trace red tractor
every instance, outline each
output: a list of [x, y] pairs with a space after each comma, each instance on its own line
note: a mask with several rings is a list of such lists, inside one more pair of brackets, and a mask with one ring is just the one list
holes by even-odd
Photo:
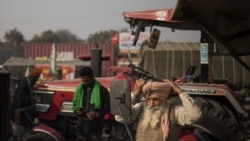
[[[204, 105], [202, 108], [204, 116], [203, 120], [191, 126], [191, 133], [195, 133], [195, 138], [189, 139], [192, 140], [216, 140], [245, 140], [250, 139], [248, 126], [249, 111], [245, 109], [245, 104], [249, 95], [249, 85], [245, 87], [244, 94], [234, 90], [230, 85], [213, 83], [216, 82], [224, 82], [222, 81], [215, 81], [209, 76], [208, 59], [213, 52], [209, 52], [217, 49], [215, 43], [227, 49], [227, 53], [233, 57], [248, 71], [250, 70], [250, 65], [241, 58], [250, 54], [249, 42], [250, 38], [250, 31], [249, 16], [250, 18], [249, 10], [246, 10], [246, 5], [250, 5], [250, 1], [220, 1], [194, 0], [190, 1], [182, 0], [178, 0], [175, 9], [161, 9], [144, 11], [130, 12], [123, 12], [124, 19], [130, 26], [135, 37], [134, 40], [133, 45], [135, 45], [139, 36], [140, 32], [145, 31], [147, 27], [150, 27], [151, 35], [148, 44], [149, 47], [154, 49], [159, 41], [160, 31], [154, 27], [169, 27], [174, 31], [175, 29], [184, 30], [196, 30], [201, 31], [201, 59], [200, 67], [201, 71], [199, 78], [194, 80], [193, 75], [195, 68], [195, 66], [190, 67], [190, 70], [187, 70], [186, 76], [177, 79], [176, 81], [182, 89], [192, 96]], [[176, 104], [181, 104], [177, 97], [174, 97], [169, 100]], [[232, 11], [232, 9], [237, 9], [236, 11]], [[240, 21], [245, 24], [239, 24]], [[181, 136], [179, 140], [182, 140]]]
[[[191, 83], [180, 83], [179, 86], [203, 105], [202, 109], [204, 113], [204, 118], [195, 124], [187, 126], [183, 126], [180, 134], [179, 141], [185, 141], [190, 140], [195, 141], [202, 140], [206, 141], [213, 140], [245, 140], [248, 138], [247, 129], [248, 115], [247, 111], [243, 108], [242, 103], [237, 96], [230, 88], [225, 85], [219, 84]], [[36, 108], [39, 112], [40, 123], [33, 127], [34, 128], [23, 136], [23, 141], [43, 140], [54, 141], [71, 141], [75, 140], [75, 135], [76, 117], [73, 113], [72, 108], [72, 99], [75, 88], [80, 81], [80, 79], [76, 79], [72, 80], [62, 80], [54, 81], [40, 85], [37, 85], [34, 92], [39, 98]], [[124, 90], [126, 95], [122, 96], [118, 94], [114, 94], [114, 91], [122, 91], [124, 87], [132, 89], [136, 78], [140, 77], [148, 80], [163, 81], [160, 79], [154, 78], [151, 74], [144, 70], [133, 65], [130, 65], [128, 71], [122, 72], [115, 77], [101, 78], [96, 79], [111, 91], [111, 103], [118, 102], [118, 106], [112, 106], [111, 110], [115, 110], [120, 106], [125, 104], [129, 106], [129, 102], [125, 102], [128, 97], [130, 97], [130, 90]], [[105, 116], [106, 127], [110, 131], [104, 134], [107, 140], [112, 140], [116, 141], [125, 140], [127, 141], [132, 140], [134, 134], [129, 127], [118, 123], [114, 119], [111, 113]], [[112, 82], [118, 83], [122, 80], [128, 81], [127, 86], [116, 84], [115, 85], [120, 87], [114, 87]], [[180, 104], [179, 98], [175, 96], [170, 98], [171, 103], [176, 104]]]
[[[81, 79], [73, 79], [71, 80], [59, 80], [37, 85], [36, 84], [34, 92], [38, 99], [36, 105], [36, 109], [39, 113], [39, 120], [40, 120], [39, 124], [34, 126], [31, 131], [30, 131], [23, 136], [22, 141], [44, 140], [53, 141], [74, 141], [76, 136], [75, 130], [76, 128], [76, 124], [77, 118], [72, 109], [72, 100], [73, 96], [76, 86], [80, 83]], [[114, 80], [122, 79], [126, 80], [130, 83], [129, 88], [133, 88], [136, 77], [144, 77], [148, 79], [153, 79], [153, 77], [149, 77], [149, 74], [141, 74], [145, 72], [139, 69], [139, 71], [137, 67], [133, 67], [129, 68], [122, 69], [127, 70], [113, 77], [96, 78], [99, 82], [109, 90], [110, 90], [110, 83]], [[111, 113], [104, 116], [106, 124], [104, 132], [105, 136], [110, 140], [117, 140], [116, 136], [125, 136], [126, 130], [123, 129], [123, 125], [116, 123], [112, 114]]]
[[[250, 54], [249, 43], [250, 36], [249, 12], [250, 1], [243, 0], [237, 1], [229, 0], [228, 2], [224, 1], [192, 0], [193, 1], [179, 0], [175, 9], [165, 9], [134, 12], [123, 12], [124, 20], [130, 24], [135, 36], [133, 45], [135, 44], [141, 31], [145, 31], [145, 27], [161, 26], [176, 29], [201, 30], [209, 36], [213, 40], [223, 45], [228, 49], [230, 54], [234, 57], [244, 66], [248, 68], [250, 67], [241, 60], [239, 56]], [[198, 82], [186, 83], [187, 76], [182, 80], [178, 79], [178, 84], [182, 89], [193, 97], [202, 104], [203, 118], [195, 124], [187, 126], [183, 126], [179, 136], [179, 141], [210, 141], [214, 140], [225, 141], [243, 141], [250, 139], [248, 122], [249, 118], [248, 111], [244, 109], [245, 97], [250, 93], [244, 93], [243, 98], [226, 85], [222, 84], [216, 84], [208, 83], [208, 75], [207, 64], [201, 64], [201, 76]], [[54, 141], [75, 140], [75, 128], [76, 118], [72, 111], [72, 98], [74, 90], [80, 79], [73, 80], [65, 80], [55, 81], [36, 86], [35, 93], [40, 99], [36, 105], [39, 112], [40, 123], [23, 137], [23, 141], [43, 140]], [[117, 102], [118, 106], [113, 106], [113, 112], [118, 107], [129, 103], [127, 99], [128, 88], [132, 89], [134, 84], [134, 80], [141, 77], [148, 80], [163, 81], [160, 79], [156, 78], [146, 71], [131, 64], [126, 71], [120, 73], [116, 76], [107, 78], [97, 78], [100, 82], [111, 91], [111, 102]], [[110, 140], [133, 140], [133, 133], [128, 126], [116, 123], [111, 114], [107, 114], [106, 119], [107, 124], [112, 125], [109, 134], [111, 136]], [[159, 38], [159, 30], [155, 29], [152, 32], [149, 43], [149, 47], [155, 48]], [[126, 80], [128, 86], [115, 87], [111, 87], [111, 83], [119, 79]], [[112, 93], [113, 89], [122, 89], [126, 89], [122, 95]], [[171, 97], [170, 102], [174, 104], [180, 104], [178, 97]], [[207, 38], [202, 38], [201, 42], [207, 42]], [[232, 12], [232, 7], [235, 7], [236, 10]]]

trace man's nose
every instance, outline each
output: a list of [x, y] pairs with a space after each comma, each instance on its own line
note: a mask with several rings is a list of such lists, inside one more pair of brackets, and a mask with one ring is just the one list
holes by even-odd
[[155, 106], [155, 104], [153, 100], [151, 99], [149, 100], [148, 101], [148, 106]]

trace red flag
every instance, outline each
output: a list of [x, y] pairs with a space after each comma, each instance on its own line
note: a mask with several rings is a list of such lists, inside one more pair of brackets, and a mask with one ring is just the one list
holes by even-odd
[[118, 33], [115, 33], [111, 38], [111, 44], [114, 45], [118, 44], [119, 40], [118, 37]]

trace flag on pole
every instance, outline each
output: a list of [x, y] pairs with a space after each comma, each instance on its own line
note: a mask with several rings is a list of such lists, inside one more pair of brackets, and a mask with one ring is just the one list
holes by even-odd
[[27, 77], [29, 74], [30, 68], [30, 64], [26, 69], [25, 73], [25, 77]]
[[26, 69], [25, 73], [25, 77], [27, 77], [29, 74], [29, 72], [32, 68], [31, 62], [31, 58], [29, 58], [28, 63], [29, 64]]
[[119, 36], [118, 33], [117, 33], [113, 34], [113, 35], [110, 40], [111, 40], [111, 44], [114, 45], [118, 44], [119, 40]]
[[51, 51], [50, 62], [51, 60], [50, 65], [50, 72], [52, 76], [53, 81], [55, 79], [56, 79], [57, 72], [56, 67], [56, 57], [57, 59], [56, 54], [56, 45], [57, 44], [53, 43]]

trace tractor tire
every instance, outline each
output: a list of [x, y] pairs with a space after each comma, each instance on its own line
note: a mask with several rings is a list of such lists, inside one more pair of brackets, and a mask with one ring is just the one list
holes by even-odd
[[[240, 124], [236, 118], [229, 109], [225, 106], [210, 98], [197, 97], [193, 97], [201, 106], [202, 114], [202, 118], [193, 124], [204, 129], [207, 131], [218, 140], [225, 141], [223, 140], [232, 141], [242, 141], [246, 139], [246, 135], [242, 134], [240, 127]], [[171, 105], [176, 105], [182, 104], [182, 103], [179, 97], [172, 97], [170, 101]]]
[[27, 133], [23, 136], [22, 141], [55, 141], [57, 140], [53, 138], [53, 137], [46, 133], [37, 131], [31, 131]]

